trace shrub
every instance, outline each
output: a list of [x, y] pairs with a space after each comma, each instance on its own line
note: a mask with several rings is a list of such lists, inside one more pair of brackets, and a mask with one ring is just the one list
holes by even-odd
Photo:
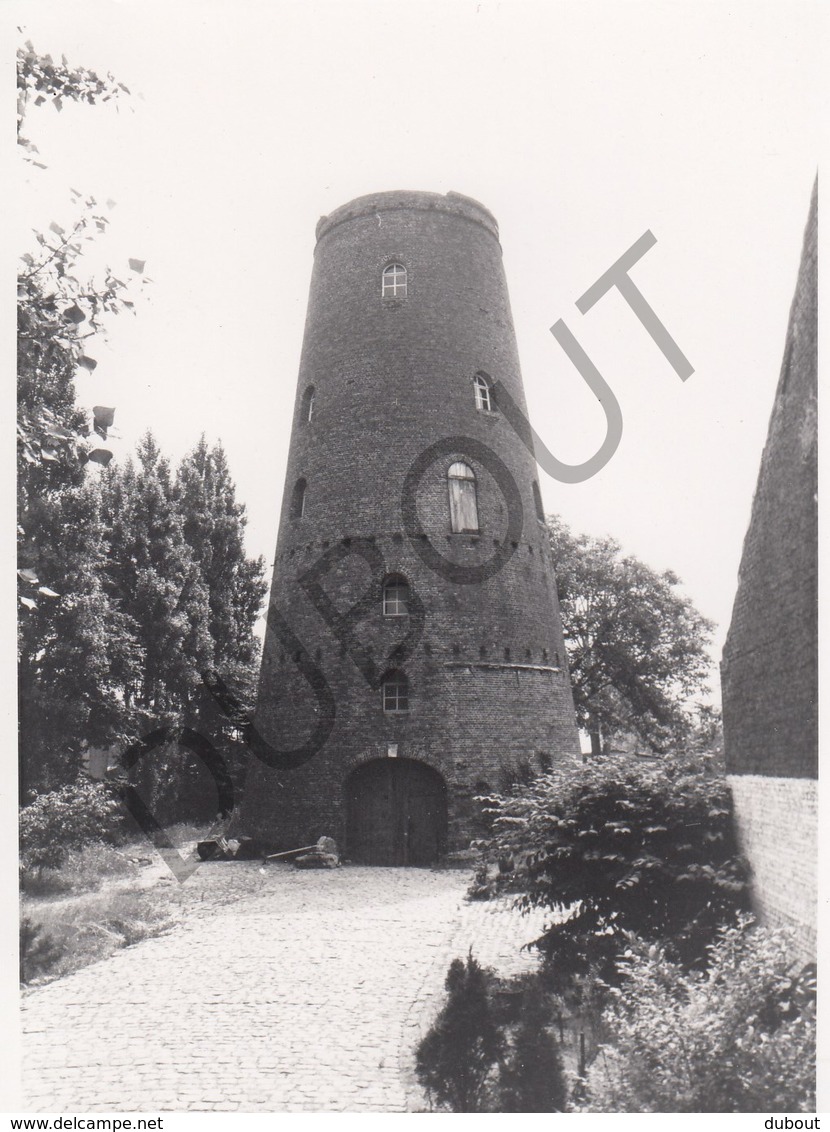
[[550, 1032], [551, 1012], [549, 1006], [537, 990], [530, 989], [522, 997], [521, 1018], [515, 1032], [510, 1053], [499, 1072], [497, 1112], [534, 1113], [565, 1111], [567, 1092], [559, 1046]]
[[20, 973], [20, 982], [25, 984], [42, 974], [49, 974], [63, 955], [65, 947], [39, 925], [24, 917], [20, 923], [20, 949], [19, 953]]
[[21, 890], [29, 896], [45, 896], [63, 893], [77, 893], [96, 889], [109, 882], [117, 882], [137, 874], [138, 865], [123, 849], [99, 842], [94, 842], [79, 848], [70, 848], [65, 851], [59, 868], [44, 867], [24, 869], [21, 873]]
[[498, 876], [499, 888], [520, 891], [519, 905], [543, 907], [568, 916], [552, 924], [537, 943], [549, 961], [554, 988], [564, 992], [592, 972], [612, 984], [616, 977], [616, 959], [626, 945], [626, 932], [664, 943], [685, 967], [705, 961], [706, 950], [722, 924], [730, 922], [748, 906], [748, 869], [738, 850], [732, 823], [731, 795], [726, 781], [692, 765], [669, 759], [647, 764], [598, 759], [583, 766], [571, 766], [541, 777], [515, 795], [493, 800], [494, 836], [485, 846], [490, 861], [512, 856], [514, 869]]
[[123, 826], [123, 815], [119, 799], [108, 784], [82, 780], [38, 797], [21, 810], [19, 824], [22, 865], [27, 869], [57, 868], [71, 849], [78, 849], [97, 841], [115, 843], [120, 837]]
[[494, 1064], [500, 1058], [504, 1044], [503, 1038], [492, 1012], [488, 989], [493, 973], [481, 967], [470, 952], [466, 961], [457, 959], [452, 962], [445, 981], [448, 997], [434, 1024], [419, 1045], [416, 1057], [416, 1071], [418, 1079], [432, 1100], [440, 1107], [456, 1112], [488, 1112], [489, 1084]]
[[471, 901], [482, 900], [488, 900], [493, 894], [493, 887], [489, 879], [489, 871], [486, 863], [482, 862], [475, 869], [474, 875], [466, 894], [466, 898]]
[[753, 928], [745, 918], [737, 926], [724, 929], [710, 949], [708, 970], [688, 972], [657, 946], [635, 941], [623, 961], [625, 981], [604, 1013], [609, 1039], [588, 1071], [582, 1110], [600, 1112], [807, 1112], [815, 1110], [815, 983], [811, 968], [799, 972], [792, 958], [791, 942], [784, 934]]

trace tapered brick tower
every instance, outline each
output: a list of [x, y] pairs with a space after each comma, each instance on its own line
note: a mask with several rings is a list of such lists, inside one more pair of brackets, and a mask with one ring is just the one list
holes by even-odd
[[498, 409], [493, 387], [498, 380], [523, 410], [525, 404], [496, 221], [479, 203], [454, 193], [390, 192], [358, 198], [319, 221], [259, 692], [256, 726], [273, 751], [271, 766], [252, 760], [238, 829], [281, 849], [333, 835], [347, 859], [374, 864], [429, 864], [466, 845], [481, 829], [475, 795], [504, 788], [579, 752], [553, 572], [533, 457]]

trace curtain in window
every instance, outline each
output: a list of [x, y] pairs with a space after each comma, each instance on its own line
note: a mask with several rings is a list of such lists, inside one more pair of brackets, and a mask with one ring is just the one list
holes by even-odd
[[475, 475], [469, 466], [460, 462], [452, 465], [448, 472], [448, 478], [451, 528], [452, 532], [470, 532], [479, 530], [477, 507]]

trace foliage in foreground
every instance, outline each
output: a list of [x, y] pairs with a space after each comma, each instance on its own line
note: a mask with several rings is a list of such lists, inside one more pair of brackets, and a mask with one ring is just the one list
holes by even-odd
[[552, 1017], [549, 1005], [536, 986], [531, 986], [521, 998], [521, 1017], [515, 1032], [510, 1053], [501, 1066], [499, 1074], [497, 1112], [534, 1113], [566, 1111], [567, 1089], [559, 1045], [551, 1032]]
[[474, 1112], [487, 1111], [487, 1086], [494, 1064], [502, 1053], [503, 1039], [493, 1016], [488, 990], [493, 973], [481, 967], [470, 952], [466, 961], [453, 960], [446, 978], [447, 1000], [432, 1027], [418, 1047], [416, 1058], [416, 1071], [418, 1079], [434, 1103], [453, 1112]]
[[636, 942], [625, 959], [625, 982], [604, 1014], [609, 1039], [588, 1071], [582, 1110], [604, 1112], [811, 1112], [815, 1105], [815, 980], [810, 967], [798, 973], [790, 940], [783, 934], [755, 928], [746, 921], [724, 930], [711, 948], [707, 970], [688, 972], [668, 958], [663, 948]]
[[[106, 885], [120, 884], [137, 875], [140, 861], [133, 847], [123, 844], [116, 844], [94, 841], [81, 847], [67, 850], [58, 866], [44, 866], [36, 868], [21, 868], [20, 873], [20, 891], [30, 897], [45, 897], [94, 891]], [[145, 855], [144, 862], [150, 859]]]
[[551, 1032], [551, 1005], [535, 976], [525, 980], [520, 994], [508, 993], [501, 1002], [499, 991], [506, 989], [489, 968], [482, 968], [470, 953], [466, 961], [455, 959], [451, 965], [446, 979], [447, 999], [433, 1025], [417, 1049], [415, 1072], [436, 1108], [457, 1112], [553, 1112], [566, 1110], [567, 1090], [559, 1046]]
[[537, 943], [546, 956], [551, 986], [560, 993], [572, 988], [579, 977], [594, 975], [611, 984], [617, 981], [616, 959], [627, 946], [628, 932], [664, 944], [683, 966], [705, 962], [707, 948], [720, 928], [748, 908], [748, 869], [738, 850], [732, 823], [731, 796], [726, 782], [691, 764], [662, 759], [659, 764], [599, 760], [542, 776], [513, 796], [488, 799], [495, 830], [486, 847], [490, 860], [513, 858], [514, 868], [498, 877], [498, 886], [519, 892], [519, 906], [546, 908], [561, 914]]
[[123, 948], [160, 934], [171, 926], [169, 891], [162, 889], [163, 899], [151, 891], [137, 890], [96, 892], [82, 901], [72, 900], [29, 902], [21, 933], [21, 982], [28, 983], [57, 979], [106, 958]]
[[20, 922], [19, 935], [19, 977], [22, 985], [32, 981], [37, 977], [48, 972], [54, 968], [64, 953], [64, 946], [50, 934], [44, 931], [42, 926], [34, 923], [28, 917], [23, 917]]
[[117, 843], [123, 832], [123, 811], [119, 800], [111, 786], [91, 781], [80, 781], [39, 797], [21, 810], [19, 824], [21, 859], [24, 869], [39, 869], [59, 866], [70, 850], [82, 848], [95, 842]]

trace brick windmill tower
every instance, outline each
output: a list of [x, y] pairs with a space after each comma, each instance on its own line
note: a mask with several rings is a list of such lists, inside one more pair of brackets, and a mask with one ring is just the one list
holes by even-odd
[[493, 387], [498, 380], [523, 410], [525, 404], [496, 221], [482, 205], [456, 193], [388, 192], [355, 199], [319, 221], [255, 726], [274, 754], [270, 766], [253, 759], [238, 828], [276, 848], [291, 848], [331, 834], [350, 860], [371, 864], [424, 865], [465, 846], [481, 829], [476, 795], [505, 788], [579, 752], [553, 572], [533, 457], [498, 410]]

